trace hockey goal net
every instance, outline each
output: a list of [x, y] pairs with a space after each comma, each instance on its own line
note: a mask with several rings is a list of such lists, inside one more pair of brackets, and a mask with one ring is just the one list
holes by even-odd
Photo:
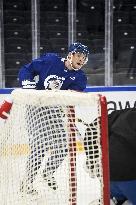
[[43, 91], [31, 90], [15, 89], [11, 94], [13, 101], [13, 105], [8, 119], [1, 125], [0, 142], [0, 162], [1, 166], [0, 173], [0, 204], [3, 205], [109, 205], [109, 178], [107, 128], [107, 114], [106, 101], [105, 97], [95, 94], [75, 92], [76, 91]]

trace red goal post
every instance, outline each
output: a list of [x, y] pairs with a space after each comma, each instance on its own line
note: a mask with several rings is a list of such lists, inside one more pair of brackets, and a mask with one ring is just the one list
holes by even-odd
[[1, 144], [0, 149], [1, 161], [0, 182], [0, 197], [1, 205], [23, 205], [36, 203], [39, 205], [80, 205], [109, 205], [109, 165], [108, 158], [107, 107], [106, 98], [100, 95], [88, 93], [83, 93], [72, 91], [46, 91], [15, 89], [11, 94], [13, 100], [13, 104], [9, 118], [5, 121], [1, 127], [3, 131], [0, 135]]

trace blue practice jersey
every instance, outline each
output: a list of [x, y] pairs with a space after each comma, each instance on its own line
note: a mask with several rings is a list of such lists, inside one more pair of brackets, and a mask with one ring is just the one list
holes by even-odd
[[47, 53], [45, 54], [39, 58], [34, 60], [29, 64], [25, 65], [20, 69], [18, 77], [19, 79], [20, 86], [22, 86], [23, 82], [27, 80], [31, 81], [35, 80], [36, 82], [36, 89], [40, 90], [49, 89], [53, 89], [52, 81], [53, 82], [57, 82], [57, 89], [66, 90], [70, 89], [71, 90], [83, 91], [86, 88], [87, 80], [85, 73], [81, 70], [76, 71], [74, 70], [68, 70], [65, 66], [64, 61], [61, 57], [54, 53]]

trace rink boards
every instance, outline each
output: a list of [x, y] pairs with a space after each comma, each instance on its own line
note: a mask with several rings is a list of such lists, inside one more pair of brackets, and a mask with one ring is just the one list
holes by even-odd
[[[101, 86], [97, 87], [93, 86], [94, 87], [87, 87], [85, 91], [88, 92], [98, 93], [102, 95], [106, 96], [107, 100], [108, 111], [110, 112], [114, 110], [118, 110], [127, 108], [131, 108], [136, 107], [136, 86], [115, 86], [107, 87]], [[8, 89], [0, 89], [0, 103], [5, 97], [10, 96], [10, 93], [14, 90], [10, 88], [6, 88]]]

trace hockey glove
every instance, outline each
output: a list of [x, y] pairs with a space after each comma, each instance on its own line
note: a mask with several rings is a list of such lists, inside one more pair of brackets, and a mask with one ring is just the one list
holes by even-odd
[[36, 87], [36, 82], [34, 81], [33, 81], [26, 80], [22, 81], [22, 88], [25, 89], [35, 89]]
[[0, 106], [0, 118], [5, 119], [9, 118], [8, 117], [8, 113], [10, 112], [12, 105], [12, 100], [8, 99], [7, 99], [5, 100], [4, 100], [2, 104]]

